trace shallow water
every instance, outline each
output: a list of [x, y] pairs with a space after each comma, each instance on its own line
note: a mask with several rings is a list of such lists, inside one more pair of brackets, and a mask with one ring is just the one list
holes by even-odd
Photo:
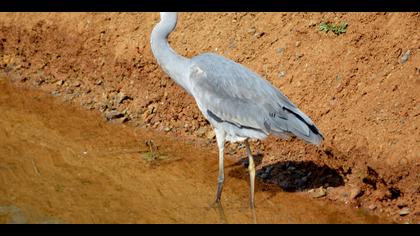
[[355, 210], [343, 205], [312, 199], [298, 193], [283, 192], [277, 186], [269, 186], [257, 181], [256, 202], [255, 212], [249, 209], [249, 191], [246, 168], [230, 160], [226, 160], [225, 181], [221, 206], [212, 206], [216, 189], [218, 168], [216, 146], [212, 145], [206, 148], [158, 133], [153, 133], [119, 124], [106, 123], [98, 113], [85, 111], [39, 92], [10, 86], [5, 78], [0, 80], [0, 223], [380, 223], [384, 221], [376, 217], [366, 215], [362, 210]]

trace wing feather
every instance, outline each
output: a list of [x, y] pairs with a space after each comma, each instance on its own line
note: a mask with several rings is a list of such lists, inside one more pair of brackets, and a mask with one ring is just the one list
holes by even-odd
[[273, 133], [292, 133], [302, 138], [309, 137], [311, 132], [322, 136], [309, 117], [302, 112], [285, 96], [268, 82], [242, 65], [218, 55], [210, 53], [206, 53], [192, 58], [193, 65], [191, 69], [190, 77], [192, 86], [191, 90], [200, 108], [203, 113], [210, 111], [222, 120], [232, 123], [238, 126], [244, 126], [262, 130]]

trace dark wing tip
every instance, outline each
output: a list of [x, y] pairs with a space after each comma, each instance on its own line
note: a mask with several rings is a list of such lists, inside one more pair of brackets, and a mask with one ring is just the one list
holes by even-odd
[[315, 135], [319, 135], [322, 139], [323, 141], [324, 137], [319, 130], [314, 124], [309, 124], [298, 114], [290, 109], [286, 107], [283, 107], [283, 109], [291, 113], [296, 116], [299, 120], [306, 124], [309, 128]]

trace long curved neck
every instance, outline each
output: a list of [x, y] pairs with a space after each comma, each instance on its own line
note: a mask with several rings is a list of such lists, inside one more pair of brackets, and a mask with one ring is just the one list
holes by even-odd
[[158, 63], [167, 74], [177, 83], [189, 92], [188, 84], [187, 82], [188, 78], [187, 74], [188, 70], [188, 65], [189, 59], [188, 59], [177, 54], [170, 46], [168, 42], [168, 37], [171, 32], [175, 29], [177, 21], [177, 13], [173, 12], [168, 13], [160, 13], [161, 20], [154, 28], [151, 35], [151, 48], [154, 55]]

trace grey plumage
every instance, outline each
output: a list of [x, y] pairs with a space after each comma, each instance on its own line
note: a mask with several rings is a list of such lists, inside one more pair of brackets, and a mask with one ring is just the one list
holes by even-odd
[[254, 207], [254, 189], [255, 167], [248, 142], [248, 138], [259, 139], [265, 139], [270, 133], [286, 139], [293, 135], [310, 143], [319, 145], [324, 138], [311, 119], [300, 110], [284, 95], [267, 81], [242, 65], [216, 54], [210, 53], [201, 54], [190, 59], [178, 55], [168, 44], [167, 37], [175, 28], [177, 21], [177, 13], [161, 13], [161, 20], [154, 28], [151, 35], [151, 45], [152, 51], [163, 70], [178, 84], [184, 88], [189, 94], [193, 96], [200, 110], [213, 127], [215, 131], [219, 153], [219, 167], [218, 184], [216, 196], [216, 202], [220, 202], [221, 195], [224, 179], [224, 169], [223, 165], [225, 140], [233, 142], [244, 141], [249, 161], [250, 185], [250, 197], [251, 207]]
[[212, 53], [207, 53], [192, 58], [190, 74], [191, 92], [205, 117], [206, 117], [214, 127], [226, 122], [225, 126], [235, 126], [230, 128], [234, 133], [230, 133], [230, 136], [237, 136], [243, 138], [254, 138], [261, 139], [266, 137], [269, 133], [285, 138], [289, 135], [294, 135], [310, 143], [319, 144], [322, 140], [322, 135], [310, 118], [301, 111], [285, 96], [268, 82], [255, 73], [240, 64], [233, 61]]

